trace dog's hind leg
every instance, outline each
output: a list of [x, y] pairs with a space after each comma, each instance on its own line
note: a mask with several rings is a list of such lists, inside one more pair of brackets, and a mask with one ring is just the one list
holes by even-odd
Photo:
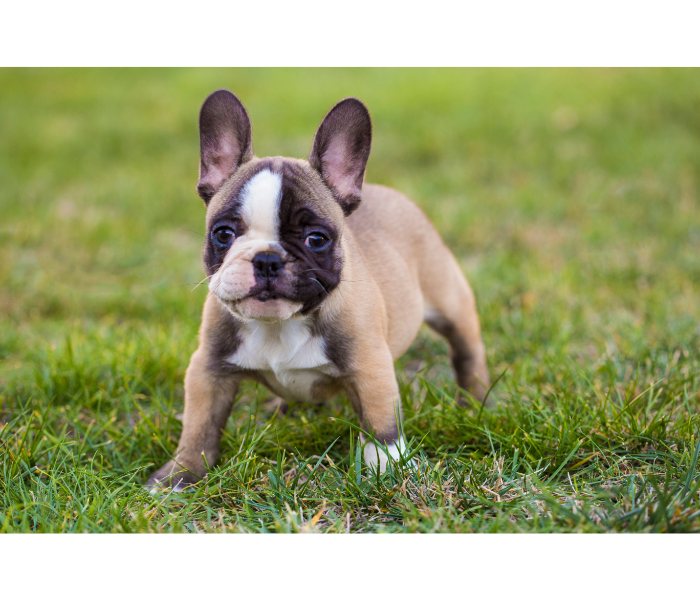
[[[458, 385], [469, 392], [477, 399], [484, 403], [490, 384], [485, 352], [474, 295], [467, 281], [453, 256], [446, 252], [441, 261], [432, 261], [428, 273], [422, 274], [422, 287], [426, 305], [425, 321], [433, 329], [445, 338], [450, 345], [452, 362]], [[462, 404], [462, 398], [457, 398]]]

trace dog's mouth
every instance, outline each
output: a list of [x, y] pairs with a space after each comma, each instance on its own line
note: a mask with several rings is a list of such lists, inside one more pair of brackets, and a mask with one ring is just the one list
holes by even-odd
[[303, 304], [297, 301], [291, 299], [282, 294], [268, 290], [263, 290], [256, 293], [248, 295], [235, 301], [228, 301], [224, 303], [231, 312], [236, 316], [245, 320], [278, 321], [289, 319], [298, 313], [302, 309]]
[[239, 297], [228, 297], [215, 293], [222, 303], [230, 307], [234, 307], [238, 304], [242, 302], [255, 300], [263, 303], [280, 300], [290, 302], [296, 302], [298, 301], [285, 293], [268, 287], [262, 288], [256, 286], [256, 288], [251, 289], [247, 294]]
[[291, 299], [278, 292], [270, 290], [265, 289], [256, 293], [250, 294], [241, 300], [249, 299], [249, 298], [257, 300], [261, 302], [266, 302], [272, 300], [276, 300], [280, 299], [285, 300], [289, 300]]

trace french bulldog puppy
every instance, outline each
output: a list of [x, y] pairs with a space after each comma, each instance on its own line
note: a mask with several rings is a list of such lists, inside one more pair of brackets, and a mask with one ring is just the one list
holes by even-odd
[[398, 458], [402, 451], [400, 395], [393, 362], [407, 350], [424, 321], [448, 340], [458, 385], [483, 402], [490, 384], [474, 296], [456, 261], [420, 209], [402, 194], [384, 186], [363, 184], [372, 136], [369, 112], [358, 99], [348, 98], [335, 105], [319, 126], [308, 161], [283, 157], [258, 158], [253, 155], [250, 120], [241, 102], [230, 91], [220, 90], [207, 97], [200, 111], [200, 176], [197, 188], [207, 207], [204, 261], [209, 283], [197, 348], [186, 372], [183, 429], [175, 457], [152, 475], [147, 484], [182, 488], [199, 480], [219, 456], [219, 442], [240, 382], [247, 377], [261, 383], [284, 399], [318, 401], [344, 391], [357, 412], [361, 426], [380, 444], [364, 438], [364, 461], [383, 472], [390, 456]]

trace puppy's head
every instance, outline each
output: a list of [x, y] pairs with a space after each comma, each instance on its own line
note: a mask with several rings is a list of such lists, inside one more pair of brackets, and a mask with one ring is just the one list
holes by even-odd
[[211, 292], [236, 316], [243, 319], [282, 320], [315, 310], [340, 282], [343, 260], [341, 245], [345, 217], [359, 205], [363, 179], [371, 141], [371, 126], [368, 111], [357, 99], [344, 99], [330, 111], [318, 129], [308, 161], [280, 157], [258, 158], [253, 156], [250, 121], [240, 101], [228, 91], [220, 90], [208, 97], [200, 112], [200, 140], [201, 158], [198, 191], [207, 205], [207, 234], [204, 257]]

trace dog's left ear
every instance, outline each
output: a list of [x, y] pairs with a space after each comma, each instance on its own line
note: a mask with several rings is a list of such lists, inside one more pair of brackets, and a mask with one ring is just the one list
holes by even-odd
[[316, 134], [309, 162], [321, 175], [347, 216], [360, 204], [363, 180], [371, 144], [371, 123], [368, 111], [362, 102], [354, 98], [348, 98], [335, 105], [323, 120]]
[[239, 99], [228, 90], [218, 90], [208, 97], [201, 108], [199, 121], [200, 131], [200, 174], [197, 190], [206, 204], [234, 171], [244, 162], [248, 161], [252, 156], [251, 129], [250, 121], [246, 111]]

